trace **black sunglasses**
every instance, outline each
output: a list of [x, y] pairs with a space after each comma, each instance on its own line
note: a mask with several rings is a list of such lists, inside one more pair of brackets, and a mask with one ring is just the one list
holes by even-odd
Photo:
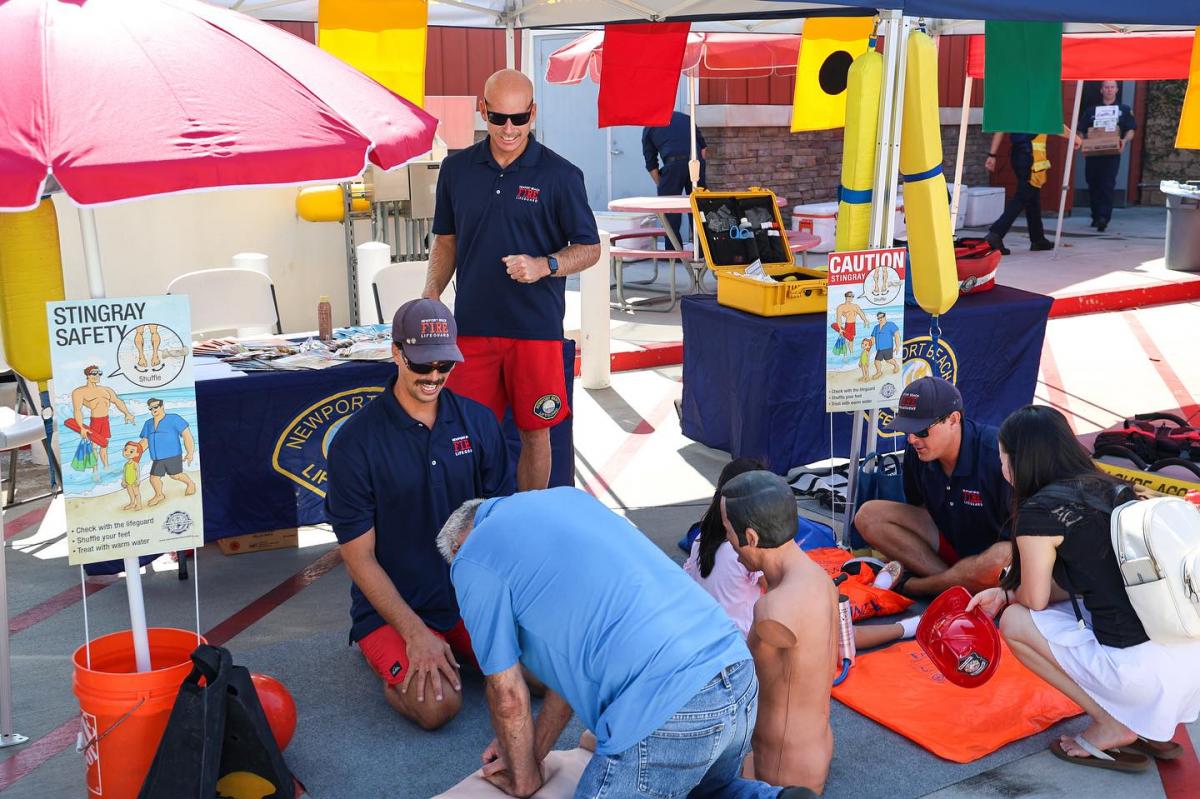
[[410, 370], [416, 374], [423, 375], [427, 375], [435, 371], [442, 374], [448, 374], [456, 365], [456, 361], [439, 361], [427, 363], [414, 363], [407, 358], [407, 356], [403, 356], [405, 363]]
[[532, 113], [532, 104], [526, 111], [513, 114], [504, 114], [487, 109], [485, 102], [486, 116], [487, 120], [492, 124], [498, 126], [502, 126], [511, 120], [512, 124], [516, 126], [522, 126], [529, 123]]
[[929, 426], [923, 430], [913, 433], [917, 438], [924, 439], [930, 435], [930, 429], [948, 418], [949, 414], [936, 418]]

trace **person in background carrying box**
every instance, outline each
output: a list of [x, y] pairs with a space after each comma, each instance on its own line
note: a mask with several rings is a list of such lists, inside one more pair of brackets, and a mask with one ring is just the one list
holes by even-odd
[[[644, 128], [642, 138], [642, 145], [646, 168], [657, 188], [657, 196], [690, 195], [693, 188], [688, 167], [691, 151], [690, 127], [691, 119], [689, 115], [677, 111], [672, 114], [671, 122], [665, 126]], [[697, 153], [700, 163], [699, 186], [706, 186], [706, 143], [701, 132], [696, 130]], [[681, 214], [668, 214], [667, 219], [677, 238], [681, 243]]]
[[1105, 80], [1101, 87], [1101, 103], [1086, 109], [1080, 121], [1080, 129], [1086, 139], [1091, 128], [1102, 128], [1109, 131], [1119, 131], [1118, 150], [1116, 154], [1096, 154], [1084, 153], [1086, 177], [1092, 216], [1091, 225], [1101, 232], [1105, 231], [1112, 214], [1115, 185], [1122, 153], [1133, 138], [1136, 122], [1129, 106], [1117, 103], [1118, 87], [1116, 80]]
[[875, 499], [862, 504], [853, 522], [866, 541], [890, 560], [898, 560], [906, 571], [892, 589], [911, 595], [935, 595], [952, 586], [961, 585], [973, 592], [997, 585], [1000, 572], [1011, 560], [1008, 526], [1010, 490], [1001, 473], [996, 428], [965, 420], [961, 395], [954, 385], [937, 377], [923, 377], [910, 384], [900, 395], [899, 410], [891, 426], [907, 436], [903, 473], [906, 503]]

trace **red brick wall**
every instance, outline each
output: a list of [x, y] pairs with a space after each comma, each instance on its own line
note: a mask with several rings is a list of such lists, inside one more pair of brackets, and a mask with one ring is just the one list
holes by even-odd
[[[710, 187], [715, 190], [732, 190], [761, 185], [788, 199], [785, 218], [793, 205], [835, 200], [840, 174], [843, 133], [841, 129], [829, 131], [795, 134], [782, 127], [705, 128], [704, 133], [708, 146], [708, 176]], [[984, 164], [990, 140], [976, 125], [969, 128], [964, 166], [963, 184], [970, 186], [989, 185]], [[958, 131], [957, 126], [942, 126], [944, 160], [943, 168], [948, 182], [953, 178]]]

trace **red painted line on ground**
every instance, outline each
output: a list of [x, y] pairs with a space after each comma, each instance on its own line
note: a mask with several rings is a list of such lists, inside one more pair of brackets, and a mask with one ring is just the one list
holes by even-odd
[[1046, 387], [1049, 398], [1049, 403], [1062, 411], [1073, 432], [1077, 432], [1076, 427], [1075, 416], [1070, 407], [1069, 397], [1063, 388], [1063, 383], [1053, 351], [1049, 335], [1044, 340], [1041, 361], [1042, 384]]
[[4, 526], [4, 536], [6, 540], [10, 539], [23, 532], [30, 527], [40, 523], [45, 516], [48, 510], [49, 504], [42, 507], [33, 509], [10, 521], [6, 520]]
[[[79, 602], [81, 598], [81, 592], [79, 588], [71, 586], [43, 602], [20, 613], [10, 619], [9, 626], [10, 634], [14, 635], [53, 616], [59, 612]], [[89, 579], [84, 584], [88, 597], [114, 583], [115, 579], [103, 581]]]
[[285, 580], [275, 587], [206, 632], [203, 635], [210, 644], [221, 646], [337, 566], [343, 562], [339, 549], [333, 549], [319, 558], [303, 570]]
[[80, 728], [79, 716], [73, 716], [45, 735], [25, 745], [9, 758], [0, 762], [0, 792], [4, 791], [68, 747], [75, 744], [77, 734]]
[[1183, 753], [1179, 758], [1169, 761], [1155, 760], [1167, 799], [1195, 799], [1200, 793], [1200, 764], [1189, 734], [1185, 726], [1179, 725], [1173, 740], [1183, 746]]
[[1200, 298], [1200, 279], [1157, 286], [1135, 288], [1058, 298], [1054, 300], [1049, 314], [1050, 318], [1096, 313], [1142, 307], [1192, 301]]
[[1188, 390], [1134, 312], [1127, 311], [1121, 314], [1178, 405], [1181, 415], [1189, 419], [1199, 410], [1196, 400]]
[[[610, 355], [610, 368], [612, 372], [621, 372], [681, 364], [683, 357], [683, 343], [680, 341], [651, 344], [643, 346], [636, 350], [616, 352]], [[581, 355], [576, 355], [574, 373], [577, 378], [581, 373]]]
[[[222, 645], [279, 606], [342, 562], [340, 551], [335, 549], [323, 555], [303, 570], [285, 580], [275, 587], [206, 632], [205, 637], [211, 644]], [[8, 759], [0, 762], [0, 794], [74, 743], [79, 727], [78, 717], [72, 717], [42, 737], [32, 742]]]

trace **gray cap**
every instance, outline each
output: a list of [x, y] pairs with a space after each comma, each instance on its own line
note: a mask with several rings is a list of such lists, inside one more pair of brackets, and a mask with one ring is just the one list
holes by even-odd
[[463, 362], [464, 358], [457, 344], [457, 326], [450, 309], [438, 300], [420, 298], [408, 301], [398, 309], [393, 318], [392, 331], [393, 340], [411, 363], [429, 363], [439, 361]]
[[720, 492], [725, 501], [725, 514], [740, 541], [747, 528], [753, 528], [759, 537], [759, 547], [768, 549], [777, 547], [793, 539], [797, 531], [797, 508], [794, 494], [784, 478], [765, 470], [756, 470], [737, 475], [726, 483]]

